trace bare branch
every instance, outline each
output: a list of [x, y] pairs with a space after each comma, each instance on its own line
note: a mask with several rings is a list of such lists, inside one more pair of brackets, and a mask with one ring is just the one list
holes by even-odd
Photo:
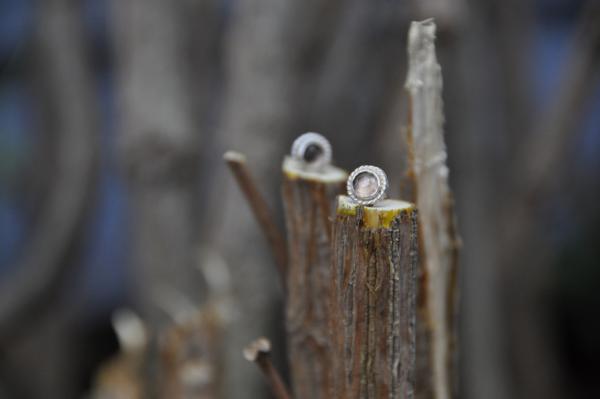
[[267, 338], [261, 337], [249, 344], [243, 351], [244, 356], [248, 361], [256, 363], [265, 376], [271, 387], [273, 393], [276, 399], [291, 399], [291, 396], [280, 375], [274, 367], [271, 361], [270, 355], [271, 349], [271, 343]]
[[422, 269], [418, 318], [417, 398], [451, 399], [454, 384], [455, 342], [455, 317], [457, 297], [456, 277], [459, 240], [456, 229], [452, 194], [449, 188], [443, 125], [444, 119], [442, 96], [442, 78], [441, 69], [436, 56], [435, 41], [436, 25], [431, 19], [421, 22], [413, 22], [410, 29], [408, 46], [409, 68], [406, 85], [412, 107], [410, 118], [412, 123], [409, 140], [411, 159], [411, 176], [413, 176], [420, 221], [419, 227], [422, 261]]
[[248, 169], [246, 162], [246, 158], [243, 154], [231, 151], [224, 153], [224, 159], [228, 165], [253, 212], [263, 232], [267, 239], [277, 266], [279, 270], [281, 280], [284, 288], [286, 287], [287, 251], [284, 237], [274, 221], [274, 218], [268, 205], [259, 191]]

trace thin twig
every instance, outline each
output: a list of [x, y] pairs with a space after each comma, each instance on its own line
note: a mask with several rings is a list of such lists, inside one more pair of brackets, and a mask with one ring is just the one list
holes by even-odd
[[284, 289], [286, 285], [287, 254], [286, 243], [283, 235], [276, 225], [272, 214], [268, 205], [259, 191], [248, 169], [245, 156], [237, 152], [229, 151], [224, 154], [224, 159], [232, 172], [240, 188], [244, 194], [252, 210], [268, 241], [277, 266], [279, 271]]
[[280, 375], [274, 367], [270, 359], [271, 344], [269, 340], [263, 337], [261, 337], [249, 344], [243, 351], [244, 356], [248, 361], [256, 363], [260, 368], [271, 387], [273, 393], [276, 399], [291, 399], [291, 396]]

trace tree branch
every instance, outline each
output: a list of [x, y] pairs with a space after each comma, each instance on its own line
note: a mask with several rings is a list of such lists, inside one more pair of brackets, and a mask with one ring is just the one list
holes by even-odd
[[457, 289], [458, 249], [460, 241], [456, 229], [452, 194], [449, 188], [443, 125], [444, 119], [442, 96], [442, 79], [441, 68], [437, 60], [435, 46], [436, 25], [431, 19], [421, 22], [413, 22], [410, 29], [408, 46], [409, 66], [406, 84], [411, 106], [411, 124], [409, 142], [411, 158], [410, 174], [414, 179], [417, 207], [419, 211], [419, 233], [422, 264], [419, 292], [420, 299], [418, 316], [417, 397], [444, 399], [451, 397], [455, 383], [455, 323], [457, 303]]
[[229, 167], [253, 212], [255, 217], [268, 241], [271, 251], [277, 265], [282, 283], [284, 288], [286, 287], [287, 257], [286, 243], [283, 235], [274, 221], [274, 218], [268, 205], [259, 191], [247, 167], [246, 158], [243, 154], [231, 151], [224, 153], [224, 159]]
[[262, 337], [254, 341], [243, 350], [244, 357], [249, 361], [255, 363], [260, 368], [271, 387], [273, 393], [276, 399], [291, 399], [291, 396], [280, 375], [274, 367], [271, 361], [270, 353], [271, 351], [271, 344], [269, 340], [263, 337]]

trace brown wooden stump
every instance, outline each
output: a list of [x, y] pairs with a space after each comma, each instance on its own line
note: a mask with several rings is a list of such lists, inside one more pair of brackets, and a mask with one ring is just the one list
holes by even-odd
[[333, 389], [331, 397], [348, 399], [357, 398], [408, 399], [413, 398], [415, 370], [415, 315], [417, 251], [417, 213], [413, 204], [395, 200], [385, 200], [373, 207], [361, 207], [345, 196], [339, 196], [333, 235], [331, 281], [331, 337], [333, 348]]
[[282, 191], [288, 239], [288, 250], [286, 323], [290, 364], [295, 399], [325, 399], [331, 397], [331, 389], [332, 365], [328, 331], [328, 304], [330, 284], [330, 259], [332, 219], [335, 210], [336, 196], [344, 191], [347, 172], [329, 165], [319, 172], [304, 171], [303, 163], [287, 157], [283, 164], [283, 187]]

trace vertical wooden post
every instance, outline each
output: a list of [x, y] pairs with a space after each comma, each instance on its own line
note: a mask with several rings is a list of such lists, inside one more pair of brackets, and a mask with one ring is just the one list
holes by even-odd
[[350, 399], [355, 398], [408, 399], [413, 398], [415, 370], [415, 316], [417, 252], [417, 212], [413, 204], [396, 200], [385, 200], [372, 207], [359, 206], [346, 196], [339, 196], [333, 232], [330, 319], [334, 362], [332, 367], [334, 387], [331, 398]]
[[460, 241], [456, 227], [452, 194], [449, 188], [443, 125], [442, 76], [435, 49], [435, 23], [431, 20], [412, 23], [409, 33], [408, 51], [409, 65], [406, 87], [411, 105], [410, 114], [409, 144], [411, 157], [409, 174], [413, 179], [415, 199], [419, 211], [420, 223], [421, 261], [422, 265], [420, 278], [418, 318], [416, 399], [449, 399], [456, 395], [455, 325], [458, 291], [457, 286], [458, 252]]
[[293, 385], [294, 399], [309, 399], [330, 398], [331, 386], [331, 350], [328, 339], [328, 303], [330, 283], [331, 218], [335, 208], [336, 196], [344, 191], [347, 172], [329, 165], [319, 172], [304, 171], [300, 162], [287, 157], [283, 163], [283, 187], [282, 191], [288, 239], [289, 261], [287, 272], [287, 297], [286, 322], [290, 363]]

